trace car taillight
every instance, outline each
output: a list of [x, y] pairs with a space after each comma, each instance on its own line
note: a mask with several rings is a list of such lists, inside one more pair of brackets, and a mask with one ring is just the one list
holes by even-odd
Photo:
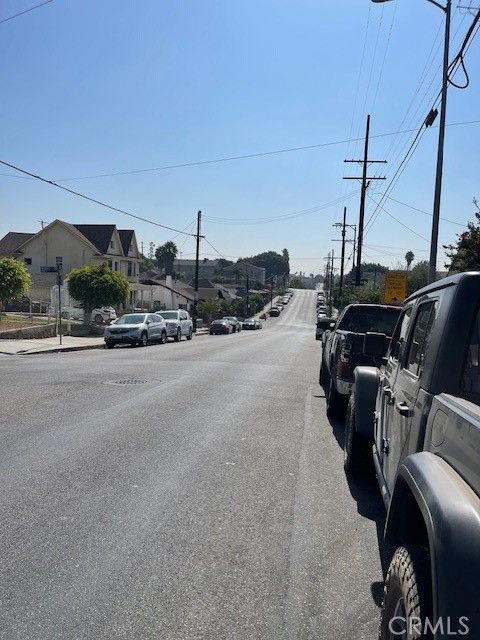
[[344, 343], [341, 348], [339, 360], [339, 373], [345, 375], [349, 375], [351, 368], [351, 343]]

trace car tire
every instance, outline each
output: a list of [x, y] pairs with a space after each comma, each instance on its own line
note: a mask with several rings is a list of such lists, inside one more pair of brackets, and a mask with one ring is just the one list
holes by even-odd
[[148, 344], [148, 334], [145, 332], [144, 331], [141, 335], [139, 343], [139, 346], [144, 347], [146, 347]]
[[164, 329], [161, 333], [160, 342], [160, 344], [165, 344], [167, 341], [167, 335], [165, 330]]
[[348, 401], [344, 435], [344, 468], [347, 473], [360, 474], [369, 474], [372, 470], [372, 463], [373, 461], [371, 447], [367, 438], [361, 435], [356, 431], [355, 416], [355, 397], [353, 393]]
[[103, 316], [100, 314], [96, 314], [94, 317], [94, 322], [100, 324], [102, 324], [104, 320], [103, 321]]
[[181, 329], [180, 326], [177, 330], [175, 337], [174, 335], [174, 340], [175, 342], [179, 342], [181, 339], [182, 334], [181, 333]]
[[327, 417], [343, 417], [345, 410], [345, 402], [344, 398], [335, 388], [333, 380], [333, 376], [331, 374], [328, 388], [328, 392], [326, 393], [327, 407]]
[[[420, 638], [432, 640], [432, 635], [425, 624], [426, 619], [433, 625], [432, 610], [431, 568], [429, 556], [426, 551], [418, 547], [399, 547], [396, 551], [390, 564], [385, 581], [379, 633], [379, 640], [390, 640], [396, 637]], [[410, 626], [418, 630], [412, 634], [404, 635], [401, 627], [396, 628], [396, 623], [402, 625], [403, 620], [406, 620], [406, 630]]]
[[107, 349], [111, 349], [115, 347], [115, 343], [111, 341], [107, 341], [105, 344]]
[[189, 332], [187, 336], [187, 340], [192, 340], [193, 334], [193, 330], [190, 328]]

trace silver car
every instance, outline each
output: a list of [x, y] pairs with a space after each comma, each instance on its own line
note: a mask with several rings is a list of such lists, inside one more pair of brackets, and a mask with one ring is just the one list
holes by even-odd
[[152, 313], [134, 313], [124, 315], [105, 328], [104, 335], [105, 344], [107, 348], [112, 348], [117, 344], [129, 344], [132, 346], [147, 346], [149, 341], [157, 341], [161, 343], [165, 343], [167, 338], [167, 329], [165, 321], [162, 316]]
[[186, 310], [178, 309], [180, 310], [168, 310], [155, 312], [164, 318], [166, 322], [167, 337], [172, 337], [176, 342], [180, 341], [182, 337], [186, 337], [187, 340], [191, 340], [193, 333], [193, 322], [189, 314]]

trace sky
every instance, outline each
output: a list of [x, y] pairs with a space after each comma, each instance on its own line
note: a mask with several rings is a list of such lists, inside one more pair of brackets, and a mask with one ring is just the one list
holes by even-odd
[[[416, 260], [428, 259], [438, 128], [428, 128], [381, 209], [375, 208], [440, 90], [444, 16], [440, 10], [424, 0], [397, 0], [379, 5], [365, 0], [201, 0], [100, 0], [57, 0], [0, 24], [2, 160], [151, 221], [193, 234], [197, 210], [202, 210], [202, 256], [235, 258], [269, 250], [289, 249], [292, 272], [322, 273], [328, 251], [340, 254], [339, 229], [331, 225], [340, 221], [346, 205], [348, 224], [358, 223], [360, 183], [341, 179], [345, 175], [361, 175], [361, 166], [343, 162], [363, 156], [363, 141], [345, 142], [364, 136], [366, 114], [371, 114], [370, 158], [388, 162], [370, 167], [370, 175], [385, 176], [385, 181], [372, 181], [368, 191], [366, 221], [364, 259], [395, 267], [403, 263], [405, 252], [412, 249]], [[140, 222], [0, 166], [0, 237], [9, 231], [39, 231], [41, 219], [48, 223], [57, 218], [73, 223], [115, 223], [120, 228], [134, 228], [139, 242], [161, 244], [173, 238], [183, 258], [194, 257], [194, 238]], [[441, 217], [440, 244], [452, 243], [474, 213], [473, 197], [480, 197], [478, 147], [480, 132], [480, 121], [479, 36], [464, 57], [471, 82], [466, 90], [449, 88]], [[451, 45], [453, 58], [474, 16], [454, 3]], [[96, 176], [278, 151], [300, 147], [310, 148], [248, 158], [114, 176]], [[40, 0], [3, 0], [0, 9], [0, 21], [37, 4]], [[442, 268], [446, 258], [440, 250], [437, 268]]]

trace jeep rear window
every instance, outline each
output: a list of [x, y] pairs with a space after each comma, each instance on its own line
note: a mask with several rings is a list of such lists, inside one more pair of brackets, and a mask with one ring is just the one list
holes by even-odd
[[384, 308], [374, 307], [355, 307], [345, 314], [337, 329], [341, 330], [362, 333], [370, 332], [383, 333], [389, 336], [393, 334], [401, 309]]

